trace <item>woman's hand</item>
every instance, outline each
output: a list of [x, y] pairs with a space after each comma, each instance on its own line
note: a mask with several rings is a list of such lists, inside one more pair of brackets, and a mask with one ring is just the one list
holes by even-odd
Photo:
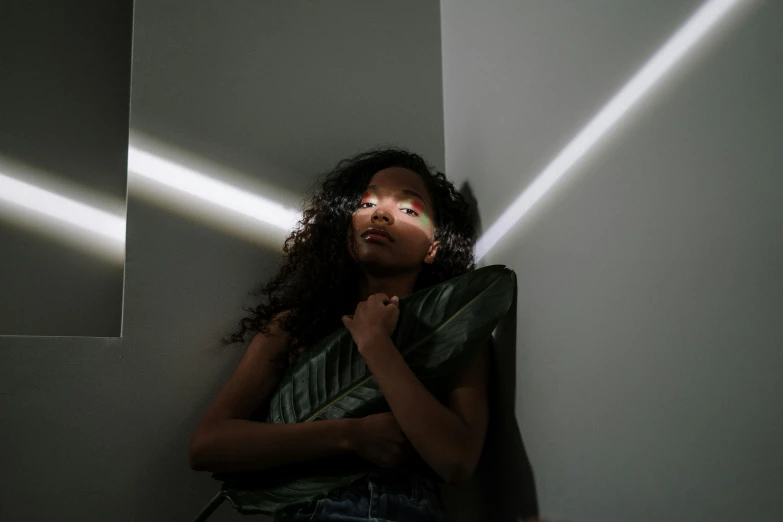
[[350, 436], [349, 447], [352, 452], [371, 462], [384, 468], [399, 468], [411, 459], [415, 451], [391, 412], [376, 414], [357, 419]]
[[359, 303], [353, 316], [346, 315], [342, 317], [343, 323], [351, 333], [354, 341], [360, 349], [370, 343], [375, 339], [386, 337], [390, 337], [396, 326], [399, 316], [399, 299], [396, 295], [390, 298], [385, 293], [378, 293], [372, 295], [365, 301]]

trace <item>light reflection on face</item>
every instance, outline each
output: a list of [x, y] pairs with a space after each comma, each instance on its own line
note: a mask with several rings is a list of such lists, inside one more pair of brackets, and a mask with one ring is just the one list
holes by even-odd
[[[354, 259], [365, 265], [384, 266], [387, 270], [420, 267], [426, 256], [435, 256], [438, 242], [434, 242], [434, 230], [431, 198], [424, 182], [418, 174], [404, 168], [394, 167], [381, 170], [373, 176], [363, 194], [358, 208], [353, 215], [353, 225], [355, 237], [355, 251], [351, 253]], [[393, 238], [392, 242], [369, 240], [360, 237], [369, 226], [383, 227]]]

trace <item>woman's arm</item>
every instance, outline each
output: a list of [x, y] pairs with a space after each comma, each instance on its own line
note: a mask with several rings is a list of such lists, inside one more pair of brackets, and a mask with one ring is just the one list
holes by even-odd
[[284, 424], [275, 424], [238, 419], [225, 419], [203, 429], [199, 439], [195, 440], [190, 455], [190, 464], [193, 469], [199, 471], [222, 472], [248, 471], [271, 468], [297, 462], [350, 453], [349, 446], [350, 422], [354, 419], [337, 419], [306, 423]]
[[489, 342], [484, 346], [465, 372], [461, 375], [449, 397], [447, 407], [440, 403], [423, 385], [407, 365], [402, 356], [388, 337], [379, 336], [362, 342], [359, 350], [376, 380], [401, 428], [415, 449], [434, 471], [448, 483], [456, 483], [467, 479], [472, 475], [481, 454], [488, 422], [486, 385], [490, 362]]
[[257, 334], [249, 344], [243, 358], [233, 374], [221, 389], [206, 412], [192, 435], [189, 458], [191, 467], [198, 471], [226, 472], [265, 469], [301, 461], [342, 454], [350, 452], [351, 419], [326, 420], [313, 423], [274, 424], [249, 420], [268, 410], [270, 398], [278, 384], [282, 373], [271, 361], [283, 351], [287, 335], [280, 329], [278, 320], [285, 312], [271, 321], [269, 334]]

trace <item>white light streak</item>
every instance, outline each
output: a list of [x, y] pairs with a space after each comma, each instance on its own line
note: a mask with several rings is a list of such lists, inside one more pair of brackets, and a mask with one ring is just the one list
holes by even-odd
[[128, 168], [129, 172], [173, 188], [182, 192], [287, 231], [294, 229], [302, 213], [286, 207], [278, 203], [235, 187], [178, 164], [132, 146], [128, 150]]
[[109, 240], [113, 243], [125, 244], [125, 218], [92, 207], [0, 173], [0, 199], [15, 205], [20, 206], [61, 222], [65, 222]]
[[479, 240], [476, 247], [476, 256], [479, 261], [546, 193], [550, 191], [577, 162], [648, 93], [656, 86], [667, 73], [701, 40], [736, 7], [745, 0], [709, 0], [700, 7], [614, 96], [572, 140], [561, 151], [486, 231]]

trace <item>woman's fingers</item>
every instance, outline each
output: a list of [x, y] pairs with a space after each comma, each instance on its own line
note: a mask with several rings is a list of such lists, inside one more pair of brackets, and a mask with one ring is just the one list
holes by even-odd
[[289, 363], [292, 364], [298, 359], [298, 356], [307, 348], [304, 346], [300, 346], [293, 351], [296, 353], [289, 353]]

